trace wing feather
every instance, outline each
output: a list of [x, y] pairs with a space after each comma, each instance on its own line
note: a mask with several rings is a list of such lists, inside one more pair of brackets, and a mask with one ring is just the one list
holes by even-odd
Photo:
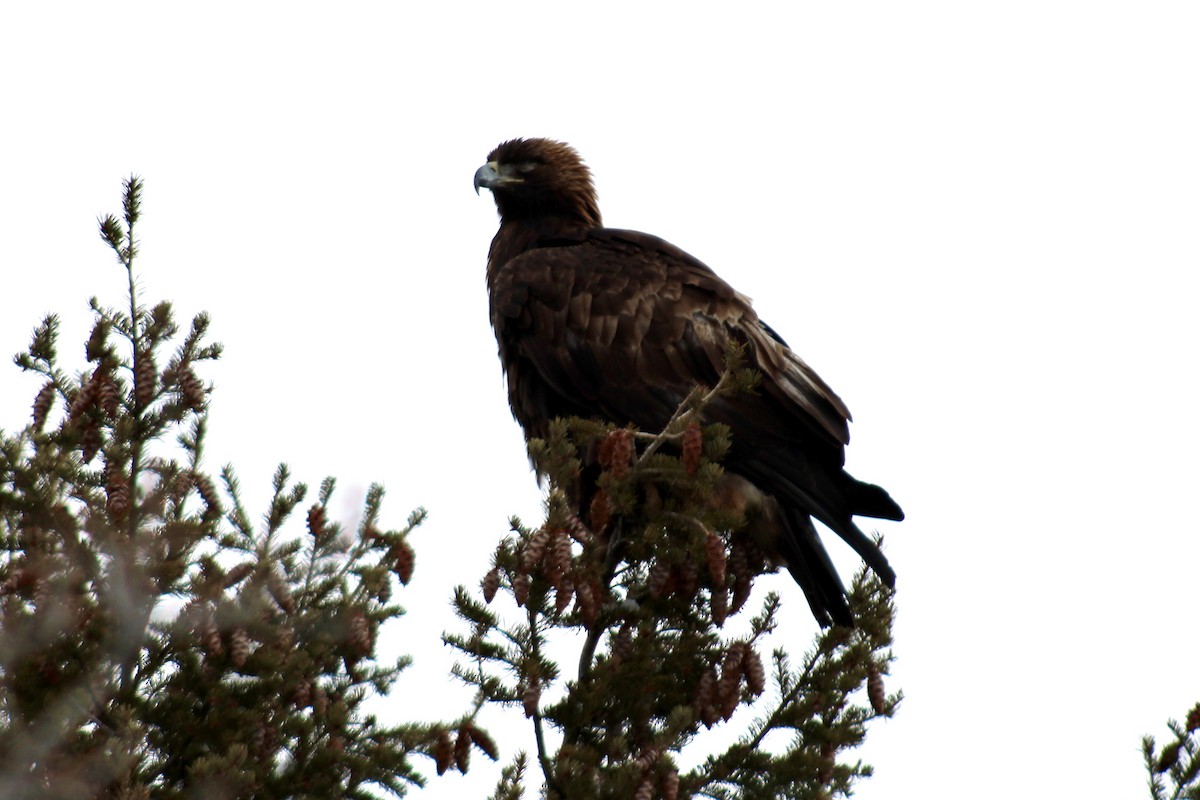
[[[730, 399], [715, 417], [740, 424], [751, 437], [811, 444], [815, 441], [840, 466], [841, 447], [848, 439], [849, 411], [833, 391], [757, 317], [748, 298], [734, 290], [703, 263], [665, 241], [641, 232], [597, 228], [578, 238], [559, 240], [556, 246], [533, 247], [495, 270], [492, 285], [493, 319], [509, 370], [519, 361], [537, 374], [510, 376], [510, 386], [524, 384], [526, 377], [547, 380], [564, 405], [579, 410], [571, 398], [585, 397], [600, 404], [599, 413], [652, 429], [665, 423], [673, 409], [664, 407], [665, 400], [680, 402], [696, 383], [712, 385], [723, 371], [726, 348], [731, 341], [747, 345], [748, 364], [764, 375], [759, 395]], [[568, 411], [561, 407], [518, 414], [524, 427]]]

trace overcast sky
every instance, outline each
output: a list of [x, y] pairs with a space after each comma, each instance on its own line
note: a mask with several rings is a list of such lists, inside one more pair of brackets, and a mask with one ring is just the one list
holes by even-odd
[[[1138, 739], [1200, 700], [1200, 642], [1195, 635], [1200, 561], [1196, 275], [1200, 249], [1200, 7], [1191, 2], [1009, 2], [935, 2], [744, 4], [538, 3], [340, 4], [7, 3], [0, 18], [0, 355], [18, 352], [45, 311], [63, 315], [63, 353], [82, 367], [88, 296], [121, 305], [125, 277], [96, 234], [96, 217], [120, 209], [121, 179], [134, 171], [146, 180], [139, 279], [145, 303], [169, 298], [183, 319], [207, 309], [227, 356], [201, 376], [215, 383], [207, 466], [234, 462], [254, 508], [264, 509], [272, 470], [281, 459], [314, 488], [327, 473], [339, 477], [344, 520], [373, 480], [388, 486], [384, 517], [397, 527], [417, 504], [431, 512], [418, 536], [416, 580], [399, 596], [411, 612], [386, 644], [417, 659], [391, 706], [400, 717], [453, 716], [470, 702], [445, 677], [453, 655], [440, 644], [454, 583], [476, 584], [511, 513], [536, 521], [541, 500], [507, 404], [487, 313], [483, 266], [497, 217], [490, 196], [472, 193], [471, 177], [495, 143], [516, 136], [548, 136], [574, 143], [594, 170], [606, 223], [660, 234], [712, 266], [840, 393], [855, 414], [848, 470], [887, 487], [909, 514], [905, 523], [881, 523], [898, 577], [897, 667], [888, 684], [907, 695], [896, 719], [874, 727], [860, 756], [878, 769], [857, 797], [1141, 797], [1145, 791]], [[39, 382], [0, 364], [0, 428], [23, 426]], [[438, 780], [421, 798], [485, 796], [498, 773], [476, 754], [471, 777]], [[773, 583], [793, 610], [783, 638], [799, 653], [814, 633], [800, 591], [783, 576]], [[491, 717], [506, 754], [532, 745], [519, 711]], [[839, 550], [844, 574], [857, 562]]]

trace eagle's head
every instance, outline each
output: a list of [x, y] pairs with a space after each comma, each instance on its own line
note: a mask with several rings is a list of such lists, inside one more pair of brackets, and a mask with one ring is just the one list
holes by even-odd
[[563, 217], [575, 219], [591, 227], [601, 226], [601, 219], [590, 171], [576, 151], [565, 143], [543, 138], [509, 140], [496, 147], [489, 155], [486, 164], [478, 169], [473, 179], [476, 191], [483, 187], [491, 189], [503, 222], [546, 217]]

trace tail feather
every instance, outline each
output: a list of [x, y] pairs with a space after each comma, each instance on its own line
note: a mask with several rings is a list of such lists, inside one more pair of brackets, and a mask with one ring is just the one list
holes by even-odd
[[851, 508], [850, 514], [890, 520], [899, 521], [904, 520], [904, 512], [883, 487], [859, 481], [843, 471], [843, 475], [848, 479], [847, 493]]
[[794, 579], [803, 591], [814, 616], [824, 628], [832, 624], [854, 626], [853, 616], [848, 604], [843, 584], [808, 515], [794, 509], [788, 509], [783, 516], [785, 533], [777, 543], [778, 549]]
[[[778, 465], [763, 461], [739, 465], [738, 470], [766, 493], [772, 495], [786, 509], [815, 517], [835, 532], [852, 547], [889, 587], [894, 587], [895, 575], [886, 558], [873, 539], [862, 532], [854, 523], [852, 515], [859, 512], [848, 502], [845, 494], [834, 485], [802, 486], [793, 481], [790, 475], [774, 468]], [[882, 489], [866, 484], [859, 484], [843, 472], [848, 481], [859, 486], [870, 487], [865, 494], [876, 502], [881, 495], [888, 503], [875, 510], [889, 510], [888, 505], [896, 513], [902, 513], [899, 508]], [[877, 489], [877, 494], [870, 493], [870, 488]]]
[[730, 464], [730, 469], [744, 476], [764, 493], [771, 495], [784, 507], [819, 519], [849, 544], [890, 588], [895, 586], [895, 573], [874, 541], [854, 524], [854, 515], [902, 520], [904, 513], [887, 492], [877, 486], [859, 481], [841, 469], [824, 473], [803, 458], [781, 449], [756, 451], [755, 458], [743, 458], [736, 464]]

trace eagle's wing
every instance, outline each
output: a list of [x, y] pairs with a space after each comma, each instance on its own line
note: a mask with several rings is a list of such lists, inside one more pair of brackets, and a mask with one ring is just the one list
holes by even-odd
[[756, 315], [749, 302], [694, 257], [655, 236], [629, 231], [595, 228], [579, 240], [551, 240], [510, 260], [497, 271], [492, 288], [492, 319], [501, 347], [514, 414], [533, 436], [539, 421], [569, 414], [630, 422], [650, 431], [661, 428], [695, 385], [714, 385], [722, 373], [729, 342], [745, 346], [747, 363], [764, 376], [758, 394], [724, 400], [708, 416], [735, 426], [735, 440], [744, 445], [791, 443], [817, 449], [828, 462], [841, 466], [849, 412], [833, 391]]

